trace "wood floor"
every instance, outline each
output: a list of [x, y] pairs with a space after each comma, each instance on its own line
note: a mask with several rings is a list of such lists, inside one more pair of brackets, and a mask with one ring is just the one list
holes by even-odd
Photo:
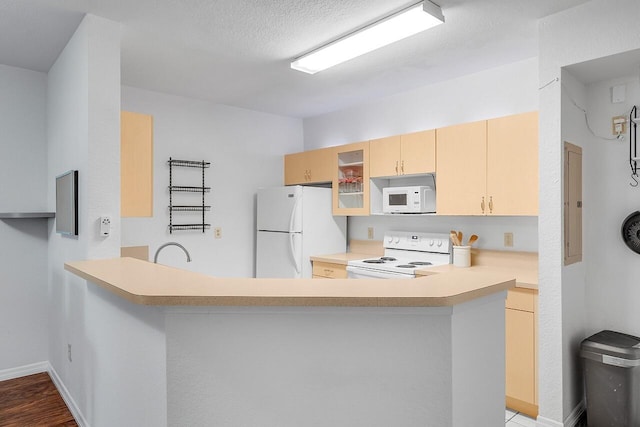
[[45, 426], [78, 426], [48, 374], [47, 372], [0, 382], [0, 427]]

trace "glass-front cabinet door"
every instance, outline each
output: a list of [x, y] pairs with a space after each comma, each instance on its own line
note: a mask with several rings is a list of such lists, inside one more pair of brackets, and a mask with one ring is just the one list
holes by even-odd
[[334, 173], [332, 185], [333, 191], [333, 215], [341, 215], [356, 216], [369, 214], [369, 141], [364, 142], [355, 143], [337, 147], [334, 157]]

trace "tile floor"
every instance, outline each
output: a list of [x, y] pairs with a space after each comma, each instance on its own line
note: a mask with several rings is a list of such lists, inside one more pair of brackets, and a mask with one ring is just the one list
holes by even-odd
[[[505, 415], [505, 427], [536, 427], [537, 425], [535, 420], [525, 415], [516, 412], [506, 408]], [[577, 422], [574, 427], [587, 427], [586, 416], [584, 412]]]
[[528, 416], [513, 411], [506, 408], [505, 415], [505, 427], [536, 427], [536, 421]]

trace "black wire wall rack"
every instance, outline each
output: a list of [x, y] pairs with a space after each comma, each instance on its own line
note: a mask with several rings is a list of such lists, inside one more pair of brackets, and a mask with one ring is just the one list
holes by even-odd
[[[205, 204], [205, 194], [210, 192], [211, 188], [205, 185], [205, 169], [210, 168], [210, 162], [203, 161], [181, 160], [169, 158], [168, 162], [169, 168], [169, 229], [170, 235], [173, 231], [182, 230], [202, 230], [203, 234], [211, 225], [205, 222], [205, 213], [211, 211], [211, 206]], [[173, 185], [173, 167], [201, 168], [202, 174], [201, 186], [191, 186]], [[173, 193], [196, 193], [201, 194], [201, 203], [196, 205], [173, 205]], [[201, 222], [197, 223], [189, 223], [173, 224], [173, 212], [201, 212]]]

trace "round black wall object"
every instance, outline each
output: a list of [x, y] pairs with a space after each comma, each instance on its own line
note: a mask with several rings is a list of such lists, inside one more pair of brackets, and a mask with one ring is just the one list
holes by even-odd
[[640, 254], [640, 211], [636, 211], [629, 215], [624, 221], [621, 229], [622, 237], [626, 245], [633, 251]]

